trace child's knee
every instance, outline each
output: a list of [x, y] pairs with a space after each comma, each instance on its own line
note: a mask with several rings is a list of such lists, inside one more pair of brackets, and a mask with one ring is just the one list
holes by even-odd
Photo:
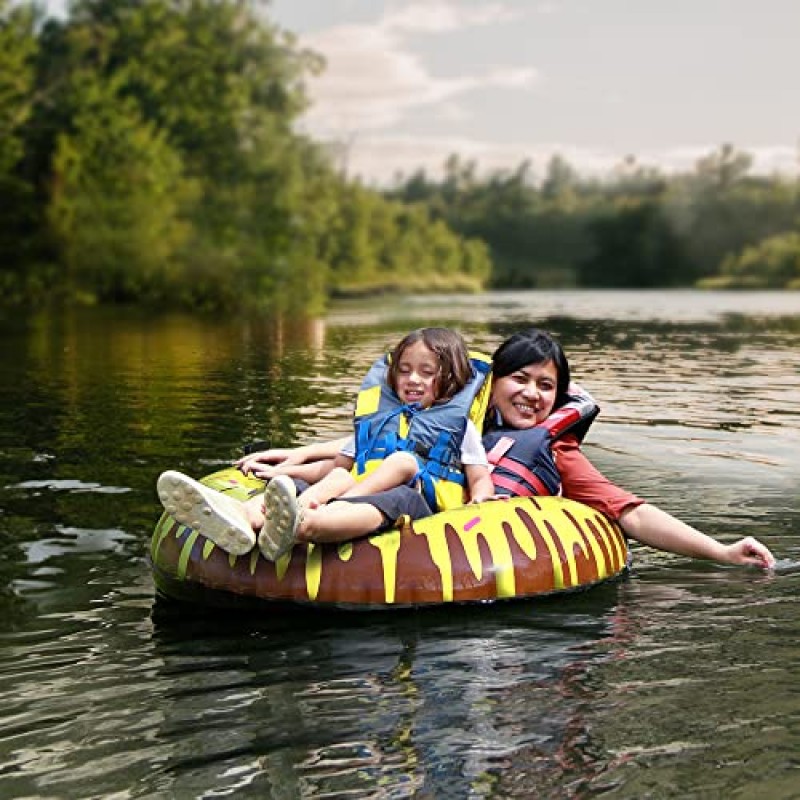
[[402, 472], [405, 480], [410, 480], [417, 474], [419, 467], [416, 457], [412, 454], [408, 452], [396, 452], [388, 457], [387, 461], [391, 463], [394, 468]]

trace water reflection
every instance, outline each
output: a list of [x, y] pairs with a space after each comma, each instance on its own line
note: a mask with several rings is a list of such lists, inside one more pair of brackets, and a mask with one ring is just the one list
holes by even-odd
[[[603, 766], [589, 762], [581, 752], [587, 708], [595, 694], [588, 680], [594, 665], [612, 657], [629, 636], [616, 604], [616, 587], [606, 589], [557, 604], [515, 604], [488, 609], [394, 615], [384, 621], [367, 614], [315, 620], [307, 614], [270, 623], [252, 618], [233, 627], [254, 637], [246, 655], [231, 654], [231, 621], [217, 617], [213, 622], [156, 618], [157, 651], [162, 661], [161, 677], [187, 687], [171, 694], [160, 738], [171, 740], [170, 731], [183, 731], [180, 749], [173, 752], [166, 771], [182, 776], [201, 765], [215, 774], [215, 786], [266, 792], [280, 785], [287, 796], [315, 797], [353, 793], [374, 797], [375, 787], [386, 787], [379, 796], [407, 797], [423, 791], [431, 796], [531, 796], [527, 778], [536, 778], [536, 786], [557, 785], [568, 772], [572, 781], [585, 783]], [[190, 742], [185, 738], [191, 720]]]

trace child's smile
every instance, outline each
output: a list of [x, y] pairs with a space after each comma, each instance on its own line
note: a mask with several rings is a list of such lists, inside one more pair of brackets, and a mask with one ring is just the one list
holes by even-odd
[[437, 357], [422, 341], [418, 341], [405, 349], [398, 362], [396, 384], [397, 395], [403, 403], [408, 404], [416, 403], [426, 408], [432, 405], [437, 399], [437, 381], [439, 373], [439, 365]]

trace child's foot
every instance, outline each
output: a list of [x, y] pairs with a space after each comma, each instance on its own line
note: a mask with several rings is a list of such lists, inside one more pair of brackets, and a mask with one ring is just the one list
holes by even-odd
[[227, 552], [236, 555], [242, 555], [250, 551], [255, 545], [255, 535], [241, 503], [219, 492], [213, 490], [177, 471], [167, 471], [161, 474], [157, 482], [158, 495], [166, 511], [181, 524], [186, 525], [197, 531]]
[[295, 484], [289, 476], [279, 475], [272, 479], [265, 489], [264, 502], [265, 523], [258, 537], [259, 548], [266, 559], [274, 561], [291, 549], [296, 542], [296, 532], [301, 516], [297, 501]]

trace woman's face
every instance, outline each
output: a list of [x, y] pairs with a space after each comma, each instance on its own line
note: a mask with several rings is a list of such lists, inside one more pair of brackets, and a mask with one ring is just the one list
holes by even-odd
[[501, 415], [505, 425], [519, 429], [528, 429], [544, 421], [552, 411], [556, 399], [558, 375], [554, 362], [550, 360], [539, 364], [530, 364], [506, 376], [494, 380], [492, 391], [492, 405]]

